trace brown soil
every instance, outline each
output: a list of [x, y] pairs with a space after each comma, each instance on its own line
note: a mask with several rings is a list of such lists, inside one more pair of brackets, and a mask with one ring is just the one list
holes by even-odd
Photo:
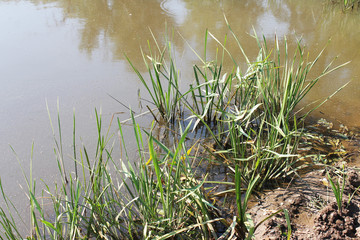
[[[249, 203], [247, 212], [251, 216], [254, 226], [258, 226], [255, 232], [255, 239], [287, 239], [288, 225], [283, 211], [272, 217], [268, 217], [283, 209], [288, 210], [291, 226], [291, 239], [360, 239], [360, 130], [352, 131], [343, 126], [335, 131], [330, 123], [325, 121], [309, 127], [306, 131], [311, 134], [312, 138], [305, 138], [300, 149], [304, 149], [301, 154], [308, 157], [303, 161], [311, 167], [301, 171], [291, 179], [287, 179], [285, 183], [274, 183], [278, 188], [264, 190], [260, 193], [253, 191], [253, 197]], [[213, 199], [219, 210], [218, 216], [226, 219], [224, 230], [233, 222], [233, 218], [237, 213], [234, 194], [217, 195]], [[214, 162], [214, 164], [208, 165], [206, 171], [214, 174], [208, 176], [208, 180], [228, 182], [229, 170], [226, 165]], [[343, 198], [343, 206], [340, 212], [337, 206], [335, 198], [328, 179], [327, 171], [335, 182], [339, 179], [341, 184], [345, 172], [346, 183]], [[218, 185], [212, 188], [211, 192], [225, 192], [233, 186]], [[215, 151], [212, 146], [208, 149]]]
[[[360, 239], [360, 194], [356, 192], [348, 205], [348, 193], [352, 194], [357, 187], [360, 186], [360, 180], [359, 173], [352, 169], [348, 171], [348, 180], [345, 188], [343, 206], [342, 211], [339, 213], [332, 190], [328, 184], [324, 170], [313, 171], [300, 178], [295, 180], [287, 186], [263, 193], [260, 199], [253, 200], [254, 205], [248, 210], [256, 224], [260, 222], [265, 218], [280, 209], [287, 209], [291, 219], [291, 228], [292, 230], [291, 239]], [[287, 225], [284, 214], [280, 213], [269, 219], [259, 226], [255, 234], [256, 239], [286, 239]]]
[[[346, 174], [346, 183], [343, 198], [343, 206], [340, 212], [327, 177], [327, 171], [329, 171], [332, 179], [336, 181], [339, 177], [340, 187], [342, 182], [342, 175], [334, 168], [324, 169], [324, 165], [319, 169], [308, 169], [306, 173], [302, 173], [300, 177], [295, 177], [290, 181], [275, 189], [263, 192], [260, 197], [253, 199], [248, 211], [253, 219], [255, 225], [280, 209], [287, 209], [289, 213], [291, 225], [291, 239], [360, 239], [360, 154], [360, 145], [359, 136], [347, 132], [331, 131], [332, 135], [323, 135], [319, 136], [319, 143], [312, 142], [310, 145], [315, 147], [310, 151], [325, 155], [327, 160], [331, 159], [331, 164], [339, 169], [344, 170]], [[259, 225], [255, 233], [255, 239], [287, 239], [288, 226], [283, 211]], [[346, 164], [344, 169], [338, 166]], [[327, 145], [327, 149], [323, 148]], [[349, 203], [349, 196], [351, 199]]]

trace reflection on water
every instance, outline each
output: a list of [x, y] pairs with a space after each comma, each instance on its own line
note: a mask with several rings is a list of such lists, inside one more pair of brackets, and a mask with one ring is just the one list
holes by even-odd
[[[17, 163], [7, 144], [13, 145], [22, 159], [28, 159], [30, 145], [33, 139], [40, 150], [35, 159], [43, 168], [35, 170], [37, 175], [45, 176], [44, 167], [48, 173], [56, 172], [56, 166], [52, 163], [51, 146], [51, 137], [44, 100], [48, 99], [50, 108], [55, 108], [57, 96], [63, 106], [64, 130], [71, 136], [72, 107], [77, 108], [80, 135], [90, 140], [97, 132], [92, 132], [94, 119], [93, 108], [102, 106], [104, 114], [109, 117], [112, 113], [125, 110], [106, 94], [110, 94], [128, 105], [137, 106], [136, 92], [140, 84], [125, 60], [124, 53], [141, 69], [143, 59], [140, 51], [140, 47], [146, 52], [148, 39], [153, 45], [153, 36], [161, 43], [167, 29], [174, 29], [174, 45], [181, 61], [183, 81], [191, 82], [191, 65], [195, 57], [188, 48], [187, 43], [202, 54], [204, 45], [204, 35], [206, 28], [222, 42], [228, 32], [224, 19], [225, 15], [249, 56], [255, 57], [257, 50], [256, 42], [252, 39], [253, 29], [260, 35], [266, 36], [270, 47], [273, 43], [275, 34], [283, 41], [286, 34], [291, 48], [295, 48], [295, 39], [300, 37], [310, 53], [309, 59], [314, 59], [331, 38], [318, 63], [314, 76], [327, 66], [332, 59], [338, 56], [337, 65], [351, 59], [352, 63], [321, 80], [318, 86], [306, 101], [310, 102], [316, 99], [327, 96], [351, 79], [350, 85], [314, 114], [335, 121], [340, 121], [351, 126], [360, 126], [360, 86], [359, 73], [360, 57], [358, 49], [360, 43], [359, 12], [344, 14], [340, 9], [316, 0], [299, 1], [285, 0], [243, 0], [239, 1], [227, 0], [216, 1], [212, 0], [140, 0], [136, 1], [120, 0], [27, 0], [12, 1], [0, 0], [0, 62], [1, 82], [0, 95], [1, 99], [0, 118], [0, 149], [3, 154], [3, 162], [8, 168], [17, 169]], [[18, 176], [14, 171], [0, 170], [0, 175], [9, 186], [16, 188]], [[236, 43], [229, 37], [227, 47], [238, 61], [243, 61]], [[216, 47], [215, 41], [209, 41], [209, 49]]]
[[183, 25], [186, 19], [187, 15], [187, 10], [186, 5], [183, 1], [179, 0], [165, 0], [161, 2], [161, 8], [170, 16], [174, 19], [174, 22], [178, 25], [176, 26]]

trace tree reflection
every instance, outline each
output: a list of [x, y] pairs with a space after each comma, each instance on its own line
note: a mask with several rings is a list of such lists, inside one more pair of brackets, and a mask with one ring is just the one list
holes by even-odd
[[[190, 39], [201, 45], [203, 41], [205, 29], [209, 28], [217, 36], [223, 37], [227, 30], [224, 19], [224, 14], [228, 17], [233, 26], [235, 32], [243, 33], [250, 32], [252, 25], [256, 24], [258, 16], [263, 13], [265, 9], [261, 1], [234, 1], [228, 0], [222, 1], [204, 0], [200, 1], [144, 0], [133, 1], [123, 0], [36, 0], [30, 0], [35, 4], [43, 4], [54, 3], [63, 10], [64, 20], [68, 18], [73, 18], [80, 19], [84, 27], [80, 30], [81, 40], [79, 49], [91, 55], [96, 48], [103, 44], [110, 48], [112, 56], [116, 59], [124, 59], [124, 52], [136, 62], [143, 60], [139, 48], [141, 46], [146, 49], [147, 41], [153, 39], [149, 29], [159, 41], [164, 38], [165, 32], [165, 25], [176, 28], [184, 35], [185, 39]], [[176, 15], [164, 9], [167, 3], [171, 5], [177, 2], [181, 2], [186, 9], [174, 9], [177, 11], [187, 11], [186, 17], [180, 25]], [[184, 42], [180, 37], [175, 37], [174, 40], [178, 48], [183, 48]], [[238, 24], [240, 19], [241, 24]]]
[[95, 49], [101, 45], [105, 45], [110, 48], [111, 55], [116, 59], [124, 59], [124, 52], [128, 55], [130, 59], [136, 62], [142, 61], [142, 57], [140, 51], [140, 46], [146, 49], [147, 44], [147, 40], [153, 40], [149, 28], [157, 39], [163, 39], [166, 23], [170, 26], [174, 25], [173, 19], [165, 14], [160, 6], [161, 1], [155, 0], [140, 0], [136, 1], [120, 0], [63, 0], [31, 0], [35, 4], [56, 3], [58, 7], [63, 8], [64, 21], [68, 18], [75, 18], [80, 20], [83, 26], [80, 30], [81, 42], [80, 40], [79, 49], [91, 55]]
[[[153, 39], [149, 29], [151, 30], [157, 40], [161, 42], [164, 38], [166, 25], [170, 28], [180, 32], [189, 43], [198, 51], [203, 51], [205, 30], [207, 29], [222, 42], [228, 30], [224, 19], [225, 15], [249, 56], [255, 56], [257, 52], [256, 42], [248, 36], [254, 27], [260, 35], [265, 33], [270, 47], [273, 43], [275, 32], [281, 30], [279, 35], [285, 34], [290, 35], [289, 46], [296, 42], [295, 38], [301, 36], [311, 52], [318, 53], [331, 36], [332, 42], [324, 52], [318, 63], [319, 70], [324, 68], [332, 58], [341, 53], [342, 57], [340, 61], [352, 60], [356, 65], [360, 63], [360, 57], [358, 51], [353, 51], [359, 46], [360, 36], [358, 25], [360, 14], [345, 14], [339, 9], [330, 5], [324, 5], [318, 1], [272, 0], [257, 1], [253, 0], [202, 0], [196, 1], [188, 0], [48, 0], [29, 0], [36, 4], [54, 3], [63, 10], [64, 20], [71, 18], [79, 19], [83, 24], [80, 32], [81, 40], [78, 48], [90, 55], [98, 48], [105, 45], [112, 57], [116, 60], [124, 60], [124, 52], [135, 63], [142, 63], [140, 48], [147, 49], [147, 41]], [[337, 78], [334, 82], [344, 82], [344, 77], [360, 75], [355, 68], [347, 68], [337, 74]], [[229, 38], [226, 48], [242, 62], [241, 54], [235, 42]], [[181, 37], [177, 36], [173, 39], [175, 47], [180, 51], [187, 45]], [[323, 95], [327, 95], [331, 90], [320, 83], [319, 91], [327, 91]], [[218, 47], [215, 41], [209, 41], [209, 50]], [[360, 82], [356, 81], [353, 89], [360, 89]], [[342, 84], [333, 84], [334, 87]]]

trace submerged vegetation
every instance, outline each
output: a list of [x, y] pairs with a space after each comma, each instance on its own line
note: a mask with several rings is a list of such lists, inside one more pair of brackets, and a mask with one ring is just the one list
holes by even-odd
[[360, 1], [358, 0], [330, 0], [331, 2], [335, 4], [339, 4], [342, 8], [344, 11], [351, 10], [358, 10], [360, 6]]
[[[102, 117], [97, 114], [98, 143], [95, 156], [89, 156], [87, 148], [83, 146], [78, 157], [74, 149], [75, 174], [66, 174], [62, 156], [60, 118], [58, 118], [59, 138], [56, 142], [56, 156], [63, 182], [52, 191], [49, 185], [41, 193], [42, 198], [37, 197], [36, 183], [31, 176], [27, 179], [31, 216], [31, 232], [28, 239], [226, 239], [251, 239], [261, 221], [255, 225], [247, 213], [248, 202], [253, 192], [294, 175], [298, 170], [307, 166], [298, 149], [304, 138], [304, 126], [306, 117], [328, 99], [314, 106], [302, 108], [298, 104], [321, 78], [342, 66], [331, 68], [332, 61], [319, 76], [309, 78], [309, 73], [321, 56], [321, 52], [310, 62], [299, 40], [295, 52], [291, 55], [286, 39], [281, 44], [277, 39], [271, 49], [265, 38], [261, 39], [255, 36], [259, 49], [256, 59], [252, 60], [247, 56], [238, 39], [229, 26], [230, 33], [243, 55], [246, 65], [246, 69], [226, 48], [227, 39], [222, 43], [209, 32], [205, 34], [205, 57], [199, 57], [201, 64], [193, 66], [194, 82], [183, 92], [179, 85], [179, 75], [171, 42], [167, 38], [164, 48], [157, 42], [155, 52], [149, 47], [150, 54], [143, 57], [149, 73], [145, 77], [128, 58], [130, 64], [140, 79], [157, 111], [147, 107], [158, 123], [164, 123], [176, 133], [172, 144], [166, 144], [153, 135], [155, 122], [149, 131], [142, 131], [131, 112], [132, 124], [137, 145], [137, 159], [135, 163], [128, 156], [121, 120], [117, 121], [120, 139], [124, 151], [120, 160], [113, 158], [114, 146], [110, 144], [112, 136], [109, 132], [102, 134]], [[19, 239], [21, 235], [14, 216], [11, 202], [2, 190], [7, 209], [0, 209], [1, 238]], [[207, 180], [211, 172], [200, 172], [200, 166], [214, 163], [224, 165], [231, 173], [227, 182]], [[214, 197], [220, 195], [232, 196], [237, 210], [230, 219], [221, 214], [221, 208], [228, 200]], [[217, 42], [222, 56], [211, 61], [207, 59], [207, 42], [210, 37]], [[203, 128], [210, 139], [201, 139], [195, 142], [190, 142], [192, 132]], [[288, 225], [285, 235], [290, 239], [291, 226], [287, 209], [281, 209], [263, 220], [283, 211]], [[233, 63], [232, 71], [224, 72], [224, 57], [230, 57]], [[215, 192], [218, 185], [230, 186], [225, 190]], [[205, 149], [206, 154], [200, 153], [199, 148]]]

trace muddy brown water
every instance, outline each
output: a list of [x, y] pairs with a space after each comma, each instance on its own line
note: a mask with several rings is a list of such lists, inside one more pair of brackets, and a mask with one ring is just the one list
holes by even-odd
[[[0, 151], [2, 155], [0, 173], [5, 190], [17, 205], [23, 206], [26, 212], [27, 202], [19, 184], [25, 186], [17, 158], [9, 146], [13, 147], [26, 172], [28, 173], [32, 142], [34, 142], [34, 175], [38, 180], [43, 179], [49, 182], [57, 179], [57, 167], [54, 160], [52, 135], [45, 103], [47, 101], [53, 121], [56, 121], [57, 102], [59, 98], [65, 156], [71, 156], [73, 113], [74, 108], [76, 113], [77, 143], [79, 147], [83, 141], [90, 148], [96, 145], [96, 131], [94, 108], [101, 109], [104, 117], [104, 125], [108, 124], [113, 113], [129, 111], [112, 99], [110, 95], [139, 112], [137, 90], [141, 88], [140, 83], [124, 57], [124, 52], [144, 72], [140, 47], [146, 48], [146, 41], [152, 38], [150, 30], [161, 43], [167, 27], [174, 30], [174, 45], [178, 59], [178, 66], [181, 70], [181, 82], [186, 85], [192, 81], [192, 65], [196, 59], [187, 44], [202, 53], [204, 44], [204, 34], [206, 29], [222, 40], [228, 31], [223, 17], [224, 13], [249, 56], [256, 56], [256, 43], [250, 36], [254, 28], [259, 35], [264, 35], [271, 45], [276, 35], [282, 43], [286, 34], [290, 45], [294, 46], [295, 38], [301, 38], [312, 60], [331, 39], [311, 77], [317, 75], [334, 58], [338, 56], [334, 66], [351, 60], [350, 64], [322, 79], [305, 102], [324, 98], [346, 83], [351, 81], [349, 85], [314, 113], [314, 117], [323, 117], [335, 122], [340, 122], [350, 127], [360, 127], [360, 53], [359, 49], [360, 43], [360, 12], [345, 13], [325, 1], [311, 0], [300, 1], [282, 0], [255, 1], [211, 0], [192, 1], [188, 0], [141, 0], [137, 1], [117, 0], [87, 1], [71, 0], [10, 0], [0, 0], [0, 71], [1, 77], [0, 100]], [[230, 41], [227, 48], [237, 56], [241, 56], [235, 43]], [[128, 118], [128, 113], [119, 113], [120, 118], [124, 119]], [[144, 124], [148, 123], [150, 119], [143, 119]], [[214, 41], [210, 41], [209, 48], [213, 46]]]

